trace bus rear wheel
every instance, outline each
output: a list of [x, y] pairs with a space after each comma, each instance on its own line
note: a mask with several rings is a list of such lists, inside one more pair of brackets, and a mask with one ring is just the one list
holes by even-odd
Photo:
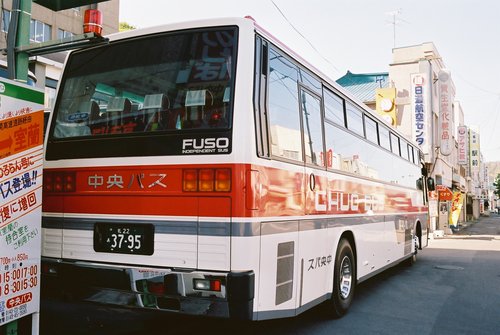
[[339, 242], [335, 259], [333, 285], [333, 289], [332, 296], [327, 303], [328, 313], [334, 318], [340, 318], [347, 312], [352, 302], [356, 284], [356, 265], [353, 250], [348, 240], [344, 238]]

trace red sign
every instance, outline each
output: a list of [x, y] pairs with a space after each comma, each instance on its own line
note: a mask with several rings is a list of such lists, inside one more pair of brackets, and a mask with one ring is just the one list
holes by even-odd
[[429, 199], [438, 200], [438, 196], [437, 191], [430, 191], [428, 192], [429, 198]]
[[445, 186], [441, 185], [437, 185], [437, 189], [440, 201], [452, 201], [453, 199], [453, 194], [450, 189]]
[[43, 128], [44, 112], [43, 110], [2, 121], [0, 121], [0, 158], [5, 158], [10, 156], [41, 145], [43, 142]]
[[33, 297], [31, 292], [29, 292], [24, 294], [8, 299], [6, 305], [8, 309], [10, 309], [23, 304], [27, 303], [31, 301]]

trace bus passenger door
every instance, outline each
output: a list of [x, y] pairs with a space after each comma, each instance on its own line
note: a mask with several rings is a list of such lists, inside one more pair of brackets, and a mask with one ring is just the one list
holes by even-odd
[[301, 87], [300, 92], [300, 105], [301, 109], [305, 163], [304, 177], [305, 203], [305, 218], [299, 221], [299, 252], [300, 266], [299, 271], [300, 285], [297, 289], [297, 308], [324, 296], [327, 290], [326, 283], [332, 269], [333, 257], [328, 250], [328, 223], [326, 217], [318, 217], [327, 213], [327, 187], [328, 183], [324, 150], [323, 123], [321, 108], [321, 98], [313, 92]]
[[326, 217], [317, 217], [326, 214], [327, 180], [326, 171], [323, 171], [306, 167], [305, 171], [306, 195], [305, 207], [306, 215], [305, 219], [301, 220], [299, 224], [299, 250], [300, 256], [299, 273], [300, 281], [297, 290], [297, 307], [299, 308], [325, 295], [328, 290], [327, 284], [327, 280], [333, 273], [333, 262], [334, 256], [329, 247], [329, 234], [332, 232], [328, 229], [328, 221]]

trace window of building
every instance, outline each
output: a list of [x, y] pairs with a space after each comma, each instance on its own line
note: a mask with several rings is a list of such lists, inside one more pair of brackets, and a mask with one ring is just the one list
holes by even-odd
[[34, 42], [43, 42], [51, 40], [52, 32], [52, 27], [49, 25], [37, 20], [31, 20], [30, 31], [30, 40]]
[[[426, 143], [436, 143], [436, 142], [439, 137], [439, 127], [432, 127], [433, 129], [432, 140], [428, 134], [427, 137], [427, 138], [423, 140], [428, 142]], [[439, 119], [437, 114], [436, 113], [432, 113], [434, 121], [433, 120], [435, 126], [439, 124]], [[432, 85], [435, 87], [440, 86], [438, 85]], [[425, 141], [424, 144], [425, 146]]]
[[2, 12], [2, 31], [4, 32], [8, 32], [10, 21], [11, 16], [11, 12], [9, 10], [3, 9]]
[[68, 31], [62, 29], [58, 29], [58, 34], [57, 38], [60, 39], [66, 38], [74, 36], [74, 34]]
[[301, 128], [299, 109], [297, 85], [298, 75], [298, 69], [288, 58], [271, 48], [269, 55], [269, 113], [271, 148], [272, 156], [299, 161], [303, 159]]

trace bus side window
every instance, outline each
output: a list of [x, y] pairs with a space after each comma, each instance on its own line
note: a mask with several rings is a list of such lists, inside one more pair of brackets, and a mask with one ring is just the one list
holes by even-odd
[[400, 150], [400, 141], [398, 136], [393, 134], [394, 133], [390, 133], [391, 149], [393, 153], [399, 156], [401, 155]]
[[268, 115], [270, 143], [271, 151], [272, 156], [291, 160], [299, 162], [303, 162], [303, 155], [300, 113], [298, 99], [298, 68], [286, 56], [282, 55], [274, 49], [270, 49], [269, 53], [268, 98], [268, 105], [269, 111]]
[[389, 131], [386, 127], [379, 124], [379, 129], [378, 127], [379, 133], [379, 138], [380, 146], [388, 150], [389, 151], [391, 151], [391, 145]]
[[363, 120], [363, 114], [360, 109], [351, 103], [346, 103], [347, 128], [357, 134], [363, 137], [364, 137]]
[[325, 166], [325, 157], [324, 152], [322, 124], [321, 109], [321, 102], [319, 98], [305, 90], [301, 89], [301, 101], [304, 129], [303, 142], [304, 140], [305, 157], [306, 163], [321, 167]]
[[366, 115], [364, 119], [365, 123], [365, 129], [366, 139], [378, 145], [379, 143], [378, 138], [378, 134], [377, 129], [378, 131], [378, 125], [376, 121], [367, 116]]

